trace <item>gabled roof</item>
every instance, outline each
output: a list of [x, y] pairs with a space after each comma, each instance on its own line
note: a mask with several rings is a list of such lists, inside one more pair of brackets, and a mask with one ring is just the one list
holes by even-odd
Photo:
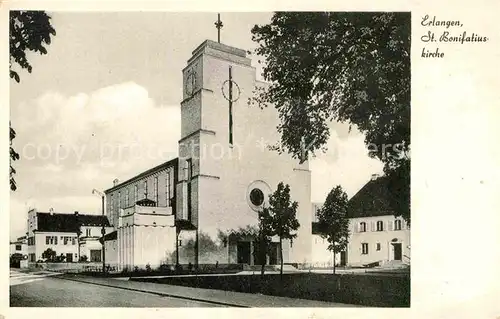
[[104, 227], [109, 227], [110, 225], [108, 220], [106, 216], [99, 215], [79, 214], [71, 214], [51, 213], [37, 212], [37, 231], [54, 232], [76, 232], [82, 226], [102, 226], [104, 222]]
[[360, 189], [349, 201], [347, 216], [350, 218], [379, 216], [390, 215], [393, 215], [393, 210], [390, 204], [390, 194], [388, 188], [388, 179], [385, 175], [371, 180]]

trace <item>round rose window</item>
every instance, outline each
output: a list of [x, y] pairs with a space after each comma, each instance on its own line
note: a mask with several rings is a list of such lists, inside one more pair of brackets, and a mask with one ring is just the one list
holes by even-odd
[[258, 188], [254, 188], [250, 193], [250, 200], [253, 205], [258, 206], [262, 205], [262, 204], [264, 200], [264, 196], [263, 192], [259, 189]]

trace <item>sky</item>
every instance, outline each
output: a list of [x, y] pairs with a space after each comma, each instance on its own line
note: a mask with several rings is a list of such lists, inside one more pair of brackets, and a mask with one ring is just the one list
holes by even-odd
[[[176, 157], [180, 130], [180, 102], [182, 98], [182, 71], [194, 49], [206, 39], [218, 40], [214, 23], [218, 16], [214, 13], [161, 13], [157, 12], [137, 13], [130, 12], [102, 13], [91, 12], [81, 13], [58, 12], [50, 14], [57, 34], [48, 48], [48, 55], [27, 54], [34, 72], [19, 71], [21, 82], [10, 81], [11, 122], [17, 133], [13, 146], [22, 158], [14, 164], [18, 191], [11, 192], [10, 239], [24, 235], [28, 208], [36, 207], [39, 211], [73, 212], [100, 213], [100, 199], [92, 194], [92, 189], [104, 190], [110, 187], [115, 178], [124, 180], [144, 170]], [[363, 135], [355, 129], [350, 132], [346, 123], [331, 123], [331, 134], [326, 154], [318, 154], [310, 163], [312, 174], [312, 201], [322, 202], [334, 186], [341, 185], [351, 198], [375, 173], [382, 173], [382, 164], [377, 160], [368, 157]], [[270, 23], [271, 13], [222, 13], [221, 18], [224, 24], [221, 34], [221, 43], [247, 50], [255, 49], [250, 30], [256, 24]], [[256, 57], [252, 55], [252, 64], [256, 67], [259, 79], [261, 70]], [[119, 153], [110, 146], [123, 145]]]

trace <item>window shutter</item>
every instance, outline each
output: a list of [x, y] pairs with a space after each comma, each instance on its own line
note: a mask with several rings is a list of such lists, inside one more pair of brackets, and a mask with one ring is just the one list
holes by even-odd
[[391, 231], [394, 229], [393, 224], [395, 223], [393, 221], [389, 221], [388, 224], [388, 230]]

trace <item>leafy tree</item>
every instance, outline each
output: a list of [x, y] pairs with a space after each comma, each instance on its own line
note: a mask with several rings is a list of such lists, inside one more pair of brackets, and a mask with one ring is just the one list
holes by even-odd
[[42, 258], [47, 260], [48, 261], [52, 262], [55, 261], [56, 257], [56, 252], [50, 248], [47, 248], [42, 254]]
[[269, 198], [269, 207], [267, 208], [270, 218], [270, 229], [272, 229], [272, 235], [276, 235], [279, 237], [280, 245], [280, 275], [283, 276], [283, 250], [282, 243], [284, 239], [288, 239], [292, 241], [297, 235], [296, 232], [300, 226], [296, 216], [298, 205], [296, 201], [292, 202], [290, 195], [290, 188], [288, 184], [286, 186], [280, 181], [276, 190]]
[[335, 275], [335, 255], [340, 252], [345, 250], [347, 246], [349, 234], [349, 221], [347, 217], [348, 199], [347, 195], [340, 185], [332, 189], [328, 195], [323, 205], [318, 212], [318, 228], [322, 238], [328, 239], [328, 250], [332, 251], [333, 257], [333, 272]]
[[[20, 68], [25, 69], [30, 73], [32, 72], [32, 66], [29, 62], [26, 54], [28, 51], [35, 52], [42, 54], [47, 54], [46, 46], [51, 43], [51, 35], [55, 37], [56, 33], [50, 22], [51, 17], [42, 11], [10, 11], [10, 27], [9, 40], [10, 54], [10, 75], [16, 82], [20, 82], [20, 76], [12, 67], [17, 64]], [[16, 191], [17, 187], [14, 177], [16, 171], [12, 165], [13, 161], [19, 160], [19, 154], [12, 148], [12, 141], [16, 135], [15, 131], [10, 125], [10, 187], [12, 191]]]
[[[380, 159], [384, 164], [385, 173], [394, 178], [390, 191], [394, 198], [394, 212], [409, 221], [410, 215], [409, 186], [410, 116], [410, 51], [411, 17], [409, 13], [301, 12], [279, 12], [274, 14], [270, 24], [260, 26], [256, 25], [252, 30], [252, 39], [259, 44], [256, 53], [264, 58], [263, 77], [271, 83], [268, 87], [257, 89], [250, 103], [262, 107], [273, 105], [278, 111], [280, 122], [277, 128], [281, 136], [281, 142], [273, 148], [281, 152], [288, 152], [296, 159], [307, 159], [308, 151], [324, 150], [329, 137], [329, 121], [347, 122], [357, 127], [365, 136], [365, 142], [370, 151], [370, 156]], [[407, 167], [396, 172], [401, 165]]]

